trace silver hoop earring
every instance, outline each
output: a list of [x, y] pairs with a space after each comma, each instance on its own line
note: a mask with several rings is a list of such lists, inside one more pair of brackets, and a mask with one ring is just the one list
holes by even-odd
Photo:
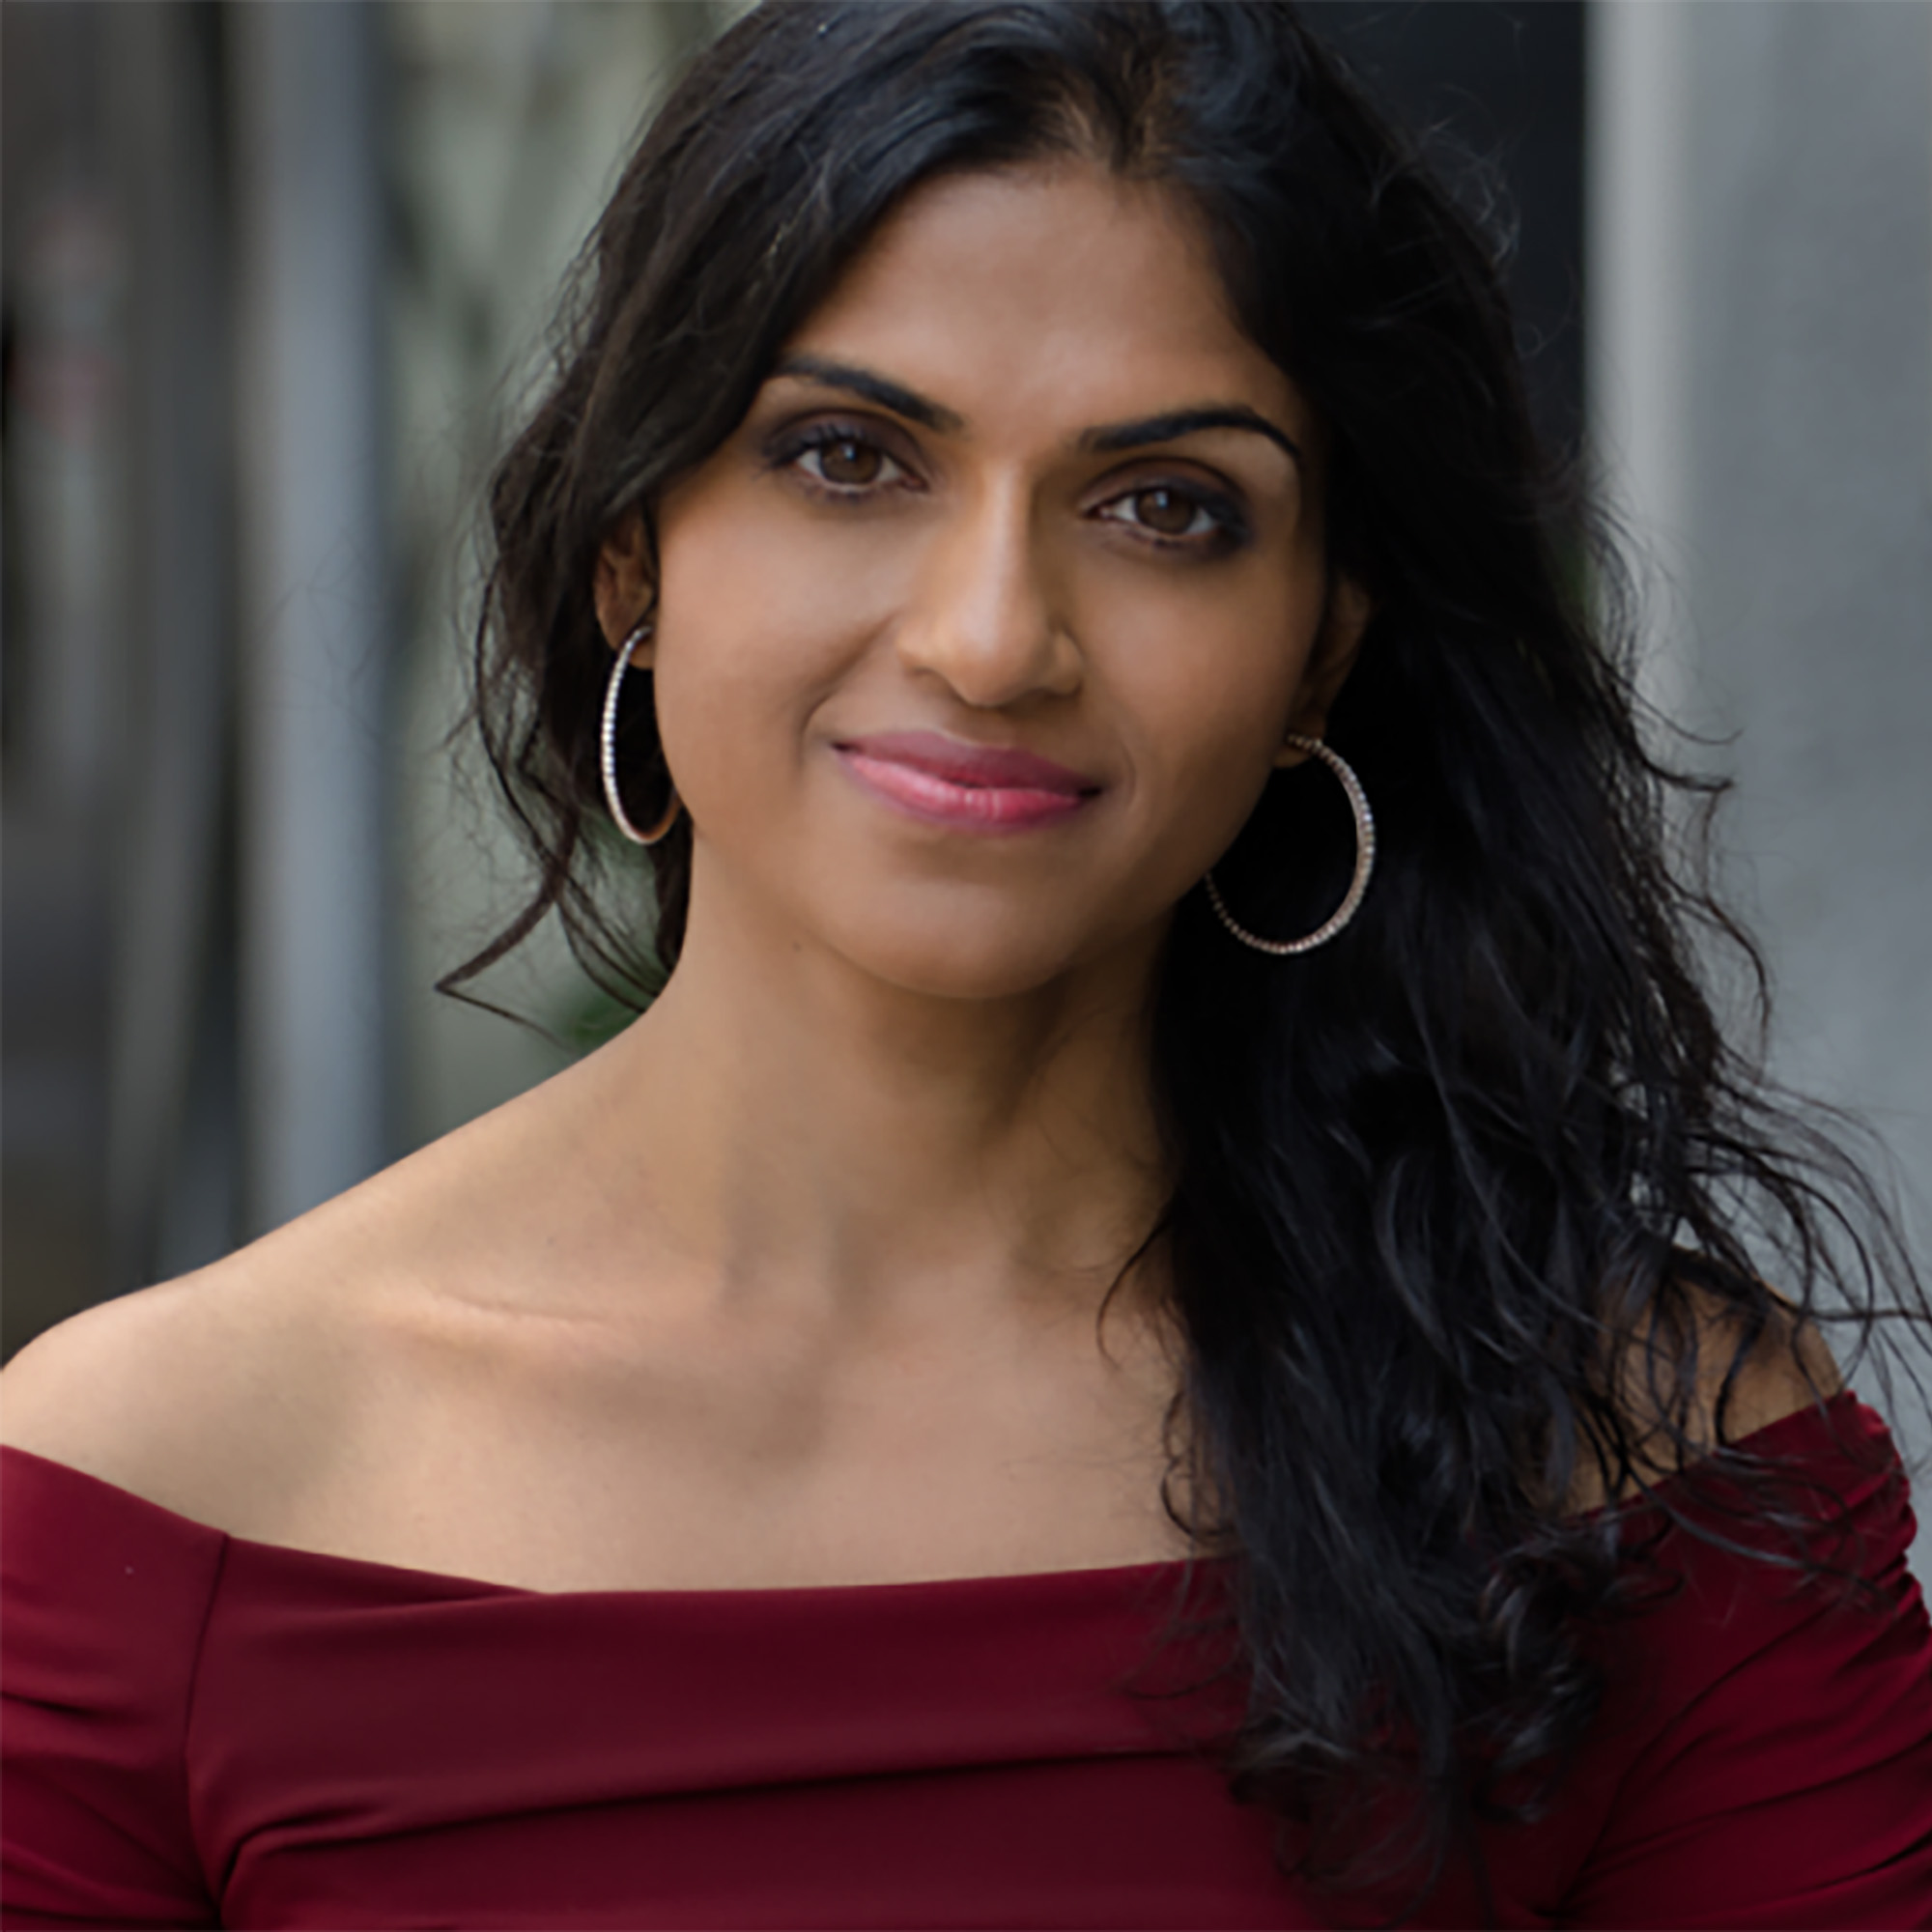
[[635, 627], [617, 649], [604, 700], [600, 736], [601, 773], [607, 807], [615, 825], [628, 839], [645, 847], [657, 844], [669, 833], [681, 810], [681, 802], [673, 784], [668, 805], [661, 820], [648, 831], [639, 831], [627, 814], [617, 784], [615, 746], [615, 729], [618, 696], [623, 677], [637, 647], [652, 635], [653, 623], [648, 616]]
[[1320, 739], [1291, 734], [1286, 743], [1320, 759], [1336, 775], [1348, 796], [1355, 824], [1356, 859], [1352, 881], [1339, 908], [1323, 924], [1306, 936], [1291, 941], [1270, 941], [1249, 931], [1233, 919], [1209, 868], [1203, 881], [1217, 919], [1234, 938], [1249, 948], [1273, 956], [1289, 956], [1312, 951], [1337, 936], [1353, 919], [1365, 896], [1376, 857], [1376, 835], [1373, 815], [1365, 791], [1350, 764]]

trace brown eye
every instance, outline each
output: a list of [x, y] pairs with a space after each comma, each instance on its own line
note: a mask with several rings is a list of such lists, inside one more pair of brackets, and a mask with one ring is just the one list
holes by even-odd
[[875, 446], [854, 440], [844, 440], [821, 445], [814, 453], [819, 473], [825, 481], [841, 486], [862, 486], [877, 481], [884, 464], [883, 454]]
[[1131, 499], [1135, 521], [1151, 531], [1164, 536], [1180, 536], [1192, 530], [1201, 512], [1201, 504], [1169, 489], [1153, 489], [1136, 493]]
[[858, 426], [821, 421], [775, 436], [763, 458], [774, 471], [784, 472], [815, 494], [820, 500], [856, 506], [868, 504], [891, 494], [923, 489], [923, 481], [905, 460], [893, 454], [882, 439]]
[[1166, 483], [1151, 483], [1108, 499], [1091, 512], [1105, 522], [1121, 525], [1141, 533], [1143, 541], [1198, 556], [1221, 555], [1244, 547], [1251, 537], [1247, 519], [1238, 503], [1222, 494], [1208, 489]]

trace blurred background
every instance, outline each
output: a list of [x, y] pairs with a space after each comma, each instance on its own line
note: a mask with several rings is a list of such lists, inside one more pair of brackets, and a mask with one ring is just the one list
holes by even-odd
[[[602, 1020], [551, 934], [484, 986], [554, 1037], [435, 995], [432, 982], [490, 935], [523, 877], [461, 724], [482, 478], [541, 370], [550, 304], [642, 120], [679, 65], [739, 9], [708, 0], [0, 0], [0, 275], [4, 275], [4, 588], [0, 750], [5, 1350], [84, 1304], [202, 1264], [554, 1070]], [[1674, 719], [1731, 740], [1710, 755], [1739, 781], [1727, 819], [1730, 885], [1767, 940], [1780, 987], [1776, 1064], [1794, 1083], [1862, 1111], [1922, 1203], [1932, 1159], [1932, 7], [1865, 0], [1316, 0], [1312, 21], [1517, 238], [1512, 271], [1544, 427], [1594, 464], [1631, 526], [1651, 602], [1650, 689]]]

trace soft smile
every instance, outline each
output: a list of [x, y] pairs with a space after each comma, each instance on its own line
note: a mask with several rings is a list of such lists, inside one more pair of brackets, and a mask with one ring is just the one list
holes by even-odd
[[1080, 812], [1099, 792], [1100, 786], [1082, 775], [1031, 753], [979, 746], [925, 730], [880, 734], [840, 741], [834, 748], [846, 771], [867, 791], [907, 815], [957, 830], [985, 833], [1018, 832], [1059, 823]]

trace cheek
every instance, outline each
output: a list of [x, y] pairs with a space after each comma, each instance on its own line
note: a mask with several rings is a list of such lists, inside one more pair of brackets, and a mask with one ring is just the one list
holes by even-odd
[[683, 740], [686, 759], [729, 751], [779, 726], [791, 732], [795, 753], [803, 724], [844, 678], [903, 593], [907, 562], [890, 550], [882, 556], [836, 537], [735, 470], [672, 495], [660, 517], [659, 656], [660, 715], [674, 765]]
[[660, 729], [679, 789], [699, 822], [779, 776], [785, 757], [777, 733], [796, 744], [795, 724], [828, 676], [833, 644], [799, 615], [815, 606], [786, 571], [782, 546], [764, 541], [754, 520], [696, 493], [667, 505], [661, 523], [655, 693]]
[[1280, 618], [1281, 602], [1269, 598], [1264, 616], [1251, 611], [1195, 612], [1191, 623], [1163, 625], [1143, 649], [1122, 655], [1122, 710], [1134, 720], [1133, 762], [1150, 794], [1149, 804], [1172, 823], [1175, 838], [1218, 850], [1245, 819], [1265, 782], [1292, 718], [1319, 613], [1294, 609]]
[[695, 822], [708, 832], [722, 829], [724, 820], [771, 809], [769, 801], [790, 781], [797, 743], [798, 690], [795, 679], [777, 676], [769, 649], [759, 649], [759, 640], [770, 636], [759, 611], [695, 608], [686, 622], [668, 615], [654, 677], [659, 728], [672, 775]]
[[1157, 880], [1160, 896], [1171, 901], [1182, 895], [1236, 838], [1266, 788], [1281, 735], [1273, 724], [1273, 707], [1252, 702], [1234, 706], [1224, 703], [1191, 709], [1184, 731], [1179, 729], [1151, 753], [1159, 761], [1151, 789], [1158, 820], [1148, 827], [1146, 872], [1150, 885]]

